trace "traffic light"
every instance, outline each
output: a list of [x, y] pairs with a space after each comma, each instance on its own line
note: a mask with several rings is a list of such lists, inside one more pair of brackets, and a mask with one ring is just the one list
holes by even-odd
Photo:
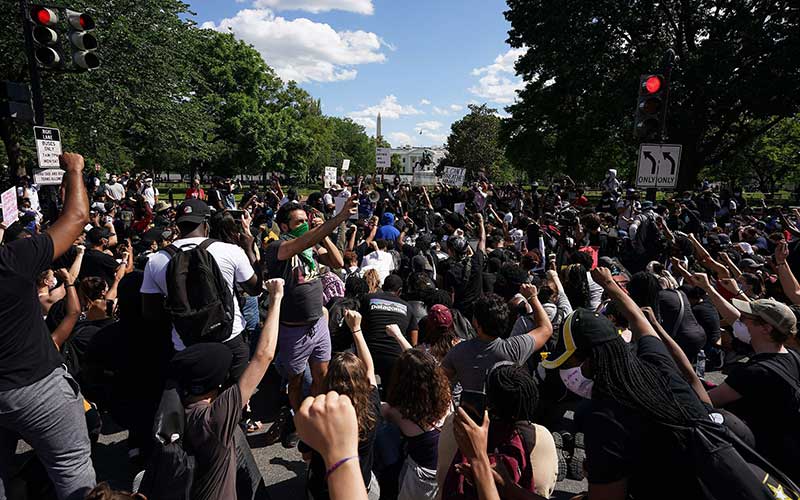
[[37, 62], [43, 67], [49, 69], [60, 67], [62, 60], [61, 54], [58, 49], [58, 33], [54, 30], [59, 20], [57, 12], [54, 9], [38, 5], [31, 7], [30, 14], [30, 19], [32, 23], [32, 37], [35, 44], [34, 55]]
[[79, 68], [86, 70], [97, 69], [100, 65], [100, 60], [96, 52], [98, 45], [97, 37], [91, 32], [95, 29], [95, 23], [92, 17], [87, 14], [73, 11], [68, 9], [66, 11], [67, 20], [70, 30], [68, 36], [72, 49], [72, 59], [74, 64]]
[[640, 77], [639, 93], [635, 118], [635, 136], [641, 140], [659, 140], [664, 123], [668, 86], [667, 82], [663, 75], [655, 74], [647, 74]]
[[33, 118], [32, 97], [30, 89], [27, 84], [7, 81], [0, 83], [0, 117], [7, 118], [21, 122], [33, 122]]

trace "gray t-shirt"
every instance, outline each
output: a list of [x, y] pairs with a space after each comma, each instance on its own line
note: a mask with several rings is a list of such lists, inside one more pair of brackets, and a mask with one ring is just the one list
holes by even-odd
[[443, 361], [443, 366], [456, 373], [455, 381], [460, 382], [464, 390], [481, 391], [484, 387], [485, 379], [489, 369], [499, 361], [511, 361], [519, 365], [524, 364], [534, 351], [534, 339], [528, 335], [518, 335], [507, 339], [497, 338], [491, 341], [485, 341], [477, 338], [462, 342], [456, 345], [448, 352]]

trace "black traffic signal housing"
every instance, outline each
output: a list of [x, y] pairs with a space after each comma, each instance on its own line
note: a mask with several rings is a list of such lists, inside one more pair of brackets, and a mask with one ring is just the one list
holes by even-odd
[[659, 74], [641, 75], [634, 125], [636, 138], [642, 141], [660, 141], [666, 115], [666, 111], [668, 88], [668, 83], [664, 76]]
[[96, 37], [93, 32], [96, 26], [93, 18], [87, 14], [66, 9], [66, 16], [69, 27], [68, 39], [70, 43], [72, 52], [72, 60], [75, 66], [81, 70], [92, 70], [100, 67], [100, 60], [97, 54], [98, 42]]
[[25, 83], [21, 83], [6, 81], [0, 83], [0, 118], [8, 118], [20, 122], [24, 122], [33, 123], [32, 95], [29, 86]]
[[35, 5], [30, 7], [30, 25], [31, 33], [34, 44], [33, 50], [35, 59], [39, 66], [45, 69], [55, 69], [60, 67], [63, 63], [63, 58], [59, 46], [59, 33], [57, 33], [59, 17], [56, 9], [39, 5]]

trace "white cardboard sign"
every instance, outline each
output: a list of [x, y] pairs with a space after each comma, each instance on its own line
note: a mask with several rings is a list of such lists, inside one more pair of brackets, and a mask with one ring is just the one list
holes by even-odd
[[62, 152], [60, 137], [60, 133], [58, 129], [54, 128], [35, 126], [34, 129], [35, 140], [37, 149], [38, 163], [40, 168], [56, 168], [60, 167], [59, 158]]
[[465, 177], [465, 169], [456, 167], [445, 167], [442, 178], [442, 183], [446, 185], [456, 186], [460, 187], [463, 186]]

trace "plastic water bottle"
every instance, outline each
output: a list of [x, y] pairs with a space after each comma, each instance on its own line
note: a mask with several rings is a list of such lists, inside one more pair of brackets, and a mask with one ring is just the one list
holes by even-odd
[[701, 349], [697, 356], [696, 368], [695, 366], [697, 377], [703, 378], [705, 374], [706, 356], [704, 350]]

